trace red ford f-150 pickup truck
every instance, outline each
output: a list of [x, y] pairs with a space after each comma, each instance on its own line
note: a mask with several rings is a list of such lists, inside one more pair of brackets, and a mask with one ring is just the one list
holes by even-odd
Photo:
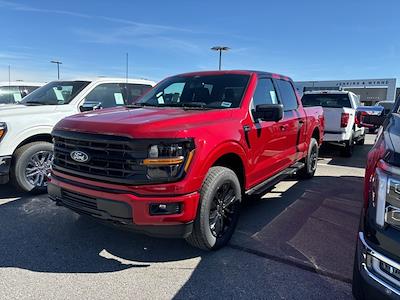
[[51, 199], [81, 214], [85, 214], [154, 236], [183, 237], [191, 244], [202, 249], [212, 250], [220, 248], [229, 241], [237, 223], [242, 200], [246, 195], [262, 193], [286, 176], [296, 174], [306, 179], [313, 176], [317, 166], [318, 150], [323, 138], [323, 113], [320, 107], [303, 108], [300, 100], [295, 91], [292, 80], [284, 76], [259, 71], [214, 71], [182, 74], [165, 79], [131, 106], [86, 113], [66, 118], [59, 122], [53, 131], [54, 143], [54, 158], [51, 181], [48, 188]]

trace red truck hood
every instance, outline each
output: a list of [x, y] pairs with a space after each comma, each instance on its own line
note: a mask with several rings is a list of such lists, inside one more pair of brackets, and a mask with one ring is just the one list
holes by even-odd
[[170, 137], [184, 137], [190, 135], [189, 131], [198, 128], [205, 129], [210, 126], [214, 126], [218, 123], [227, 123], [232, 122], [232, 114], [233, 110], [229, 109], [203, 110], [186, 110], [179, 108], [116, 108], [96, 111], [76, 115], [65, 118], [56, 125], [55, 130], [65, 130], [92, 133], [96, 133], [118, 135], [123, 135], [133, 137], [151, 138]]

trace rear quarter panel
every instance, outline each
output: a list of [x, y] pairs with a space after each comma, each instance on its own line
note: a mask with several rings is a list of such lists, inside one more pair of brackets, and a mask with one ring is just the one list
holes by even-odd
[[307, 128], [306, 132], [307, 140], [309, 141], [312, 136], [315, 129], [319, 130], [319, 139], [317, 142], [322, 145], [323, 139], [325, 126], [325, 122], [324, 113], [322, 107], [318, 106], [314, 107], [304, 107], [304, 111], [306, 116], [306, 124]]

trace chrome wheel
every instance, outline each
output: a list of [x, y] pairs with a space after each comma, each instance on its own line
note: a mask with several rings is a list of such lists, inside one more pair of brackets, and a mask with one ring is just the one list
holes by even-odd
[[27, 164], [25, 170], [25, 176], [28, 182], [35, 187], [43, 187], [47, 186], [47, 181], [50, 176], [51, 166], [53, 159], [53, 153], [50, 151], [40, 151], [33, 154]]
[[237, 199], [235, 191], [233, 186], [230, 182], [226, 182], [219, 187], [215, 195], [211, 204], [209, 218], [209, 225], [211, 232], [214, 237], [219, 237], [223, 236], [226, 231], [233, 225], [233, 218], [238, 212], [238, 206], [240, 203], [239, 199]]

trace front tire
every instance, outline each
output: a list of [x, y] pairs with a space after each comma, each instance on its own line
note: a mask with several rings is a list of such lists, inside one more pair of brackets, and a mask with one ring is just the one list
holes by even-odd
[[227, 244], [232, 236], [238, 221], [241, 204], [241, 188], [240, 183], [235, 173], [230, 169], [218, 166], [210, 168], [200, 192], [200, 201], [196, 218], [194, 222], [192, 233], [185, 240], [193, 246], [205, 250], [216, 250]]
[[53, 147], [51, 143], [45, 142], [34, 142], [25, 145], [17, 149], [14, 155], [11, 176], [12, 182], [17, 189], [24, 192], [29, 192], [44, 193], [47, 189], [47, 182], [50, 171], [50, 167], [53, 159]]

